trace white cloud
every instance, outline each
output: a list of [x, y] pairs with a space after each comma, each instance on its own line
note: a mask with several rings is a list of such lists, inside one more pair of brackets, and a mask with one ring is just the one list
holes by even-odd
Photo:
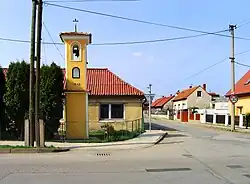
[[141, 52], [134, 52], [132, 55], [136, 57], [140, 57], [144, 54]]

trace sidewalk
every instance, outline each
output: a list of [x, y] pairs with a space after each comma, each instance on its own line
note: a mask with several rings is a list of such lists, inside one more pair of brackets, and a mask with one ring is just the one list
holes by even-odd
[[[155, 120], [159, 120], [166, 121], [176, 123], [189, 124], [197, 126], [200, 126], [210, 128], [218, 129], [226, 131], [231, 131], [231, 127], [230, 125], [226, 126], [223, 124], [218, 124], [206, 123], [202, 123], [199, 121], [192, 120], [188, 122], [182, 122], [178, 120], [168, 120], [167, 118], [160, 116], [162, 117], [158, 117], [155, 116], [151, 118]], [[235, 132], [244, 133], [249, 133], [250, 135], [250, 126], [249, 129], [241, 128], [237, 126], [235, 126]]]
[[[50, 146], [52, 145], [56, 147], [64, 148], [77, 149], [89, 149], [87, 150], [96, 149], [116, 149], [120, 150], [145, 148], [148, 147], [152, 146], [162, 140], [167, 133], [166, 131], [156, 130], [152, 130], [151, 132], [147, 131], [136, 138], [125, 141], [112, 142], [106, 143], [70, 143], [50, 142], [45, 142], [46, 146]], [[0, 145], [9, 145], [13, 146], [20, 145], [24, 145], [24, 141], [0, 141]]]

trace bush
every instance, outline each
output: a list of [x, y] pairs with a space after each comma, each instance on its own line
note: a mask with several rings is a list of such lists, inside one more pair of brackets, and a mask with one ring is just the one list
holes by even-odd
[[20, 139], [23, 139], [24, 133], [24, 119], [25, 115], [28, 111], [29, 107], [29, 63], [28, 65], [25, 61], [19, 62], [19, 61], [15, 63], [10, 63], [9, 68], [7, 73], [6, 92], [4, 95], [4, 101], [7, 113], [9, 118], [11, 122], [14, 122], [15, 126], [16, 127], [18, 131], [18, 135]]
[[40, 84], [41, 96], [41, 115], [45, 123], [45, 135], [46, 139], [52, 139], [55, 134], [58, 130], [60, 124], [59, 120], [62, 118], [63, 114], [63, 83], [64, 77], [61, 68], [54, 63], [53, 63], [49, 66], [44, 64], [41, 68], [41, 79]]
[[3, 132], [6, 128], [5, 115], [5, 110], [3, 98], [5, 91], [5, 76], [2, 68], [0, 66], [0, 140], [2, 136], [1, 136]]

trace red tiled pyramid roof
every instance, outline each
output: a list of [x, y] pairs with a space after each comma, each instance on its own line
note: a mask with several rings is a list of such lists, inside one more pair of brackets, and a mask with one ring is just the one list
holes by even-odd
[[156, 100], [152, 103], [152, 107], [162, 107], [163, 106], [173, 98], [175, 96], [169, 96], [167, 97], [162, 97]]
[[[250, 94], [250, 69], [235, 85], [235, 93], [236, 95], [245, 94]], [[231, 88], [226, 94], [226, 96], [230, 96], [231, 94]]]
[[185, 99], [195, 91], [199, 86], [197, 86], [187, 89], [184, 90], [179, 93], [173, 100], [175, 101], [184, 100]]
[[[87, 91], [89, 91], [89, 95], [104, 96], [144, 96], [143, 92], [124, 81], [116, 75], [106, 68], [88, 68], [87, 71]], [[64, 74], [64, 88], [66, 85], [66, 80], [65, 69], [62, 69], [62, 70]], [[6, 76], [6, 74], [8, 69], [4, 68], [3, 70]]]

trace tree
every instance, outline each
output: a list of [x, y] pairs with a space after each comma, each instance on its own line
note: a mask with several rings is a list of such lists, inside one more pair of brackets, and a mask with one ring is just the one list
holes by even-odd
[[1, 140], [2, 136], [1, 137], [3, 130], [5, 130], [6, 126], [5, 125], [6, 121], [5, 123], [5, 110], [3, 98], [5, 91], [5, 75], [2, 68], [0, 66], [0, 138]]
[[24, 61], [20, 62], [19, 61], [15, 62], [11, 62], [7, 73], [6, 90], [6, 92], [4, 96], [4, 100], [8, 116], [12, 122], [14, 122], [17, 129], [19, 138], [23, 139], [24, 133], [24, 120], [26, 115], [27, 115], [29, 107], [29, 64], [28, 64]]
[[44, 64], [41, 68], [41, 81], [40, 86], [41, 94], [41, 105], [40, 105], [42, 117], [45, 123], [45, 133], [46, 139], [50, 139], [53, 137], [54, 133], [56, 133], [60, 125], [60, 124], [59, 120], [62, 118], [63, 114], [63, 85], [64, 75], [60, 67], [58, 66], [54, 63], [53, 63], [49, 66]]

